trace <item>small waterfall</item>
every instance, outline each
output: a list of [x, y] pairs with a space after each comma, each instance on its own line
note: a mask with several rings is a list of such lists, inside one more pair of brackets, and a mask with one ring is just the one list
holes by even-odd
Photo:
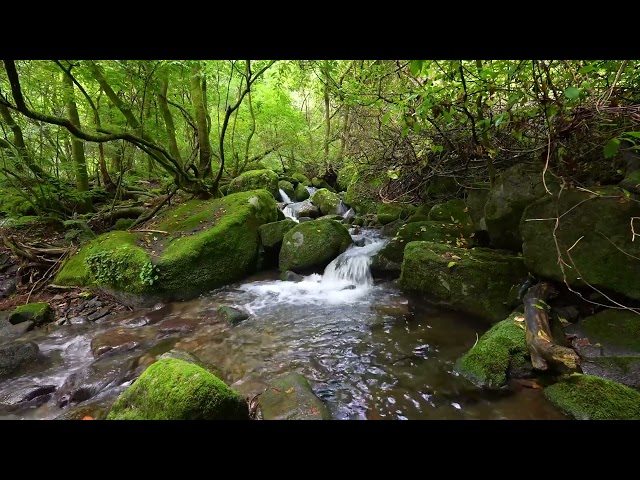
[[305, 186], [306, 189], [309, 193], [310, 197], [311, 197], [317, 192], [318, 188], [314, 187]]
[[322, 284], [340, 283], [342, 284], [353, 285], [357, 288], [362, 287], [369, 287], [373, 285], [373, 278], [370, 271], [370, 266], [373, 255], [383, 248], [387, 241], [383, 239], [377, 239], [362, 247], [352, 246], [331, 262], [325, 269], [322, 279]]
[[343, 215], [342, 213], [343, 218], [349, 219], [349, 220], [355, 217], [356, 215], [354, 209], [350, 207]]
[[289, 204], [292, 203], [292, 200], [291, 200], [283, 189], [279, 189], [279, 192], [282, 200], [285, 204]]
[[289, 218], [299, 223], [299, 221], [295, 214], [294, 210], [292, 209], [290, 205], [286, 205], [282, 210], [285, 217]]
[[336, 213], [344, 218], [348, 210], [347, 207], [341, 199], [339, 202], [339, 203], [336, 208]]

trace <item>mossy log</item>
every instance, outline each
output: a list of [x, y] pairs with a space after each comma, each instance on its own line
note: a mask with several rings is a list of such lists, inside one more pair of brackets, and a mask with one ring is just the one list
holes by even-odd
[[533, 367], [538, 370], [547, 370], [551, 366], [561, 364], [574, 371], [579, 368], [580, 358], [573, 349], [561, 346], [555, 343], [552, 336], [549, 317], [549, 308], [547, 301], [557, 293], [551, 284], [541, 282], [530, 288], [523, 298], [525, 309], [526, 333], [526, 341], [531, 357]]

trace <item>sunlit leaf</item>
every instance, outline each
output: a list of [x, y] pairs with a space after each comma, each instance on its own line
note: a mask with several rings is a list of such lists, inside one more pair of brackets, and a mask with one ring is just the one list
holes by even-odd
[[620, 146], [620, 142], [619, 138], [612, 138], [612, 139], [608, 141], [605, 145], [603, 150], [604, 152], [604, 157], [607, 159], [611, 158], [616, 155], [618, 151]]
[[451, 268], [457, 264], [457, 262], [455, 261], [450, 261], [447, 265], [448, 268]]
[[572, 86], [565, 89], [564, 94], [567, 98], [571, 99], [575, 99], [579, 97], [581, 91], [577, 88]]

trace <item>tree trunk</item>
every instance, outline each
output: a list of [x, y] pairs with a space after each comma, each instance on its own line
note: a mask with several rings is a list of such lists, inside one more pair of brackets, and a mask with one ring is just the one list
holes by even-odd
[[556, 294], [555, 290], [550, 284], [541, 282], [530, 288], [524, 296], [523, 300], [525, 307], [526, 331], [526, 340], [530, 352], [533, 368], [540, 370], [547, 370], [551, 366], [563, 365], [572, 370], [578, 369], [581, 360], [573, 349], [557, 345], [553, 339], [549, 322], [549, 307], [546, 302]]
[[0, 105], [0, 116], [9, 127], [12, 132], [13, 139], [13, 144], [18, 152], [19, 158], [35, 175], [41, 178], [45, 179], [50, 176], [37, 165], [34, 162], [28, 153], [21, 128], [13, 119], [9, 110], [5, 105]]
[[199, 153], [199, 175], [201, 179], [211, 175], [211, 152], [212, 150], [209, 138], [209, 131], [207, 123], [207, 114], [205, 106], [205, 100], [203, 94], [202, 84], [199, 64], [193, 64], [191, 74], [191, 99], [194, 108], [198, 133]]
[[[72, 152], [76, 173], [76, 181], [77, 189], [82, 192], [89, 190], [88, 178], [83, 140], [72, 135], [71, 142]], [[65, 92], [65, 104], [68, 117], [72, 124], [78, 128], [81, 127], [78, 113], [75, 101], [73, 80], [63, 71], [61, 74]]]
[[325, 59], [324, 64], [324, 99], [325, 121], [324, 157], [325, 170], [329, 172], [329, 155], [330, 133], [330, 109], [329, 86], [329, 61]]
[[168, 72], [166, 71], [162, 73], [160, 91], [157, 97], [158, 106], [162, 114], [164, 121], [168, 139], [170, 152], [182, 165], [183, 163], [178, 147], [175, 132], [175, 127], [171, 113], [168, 107], [167, 97], [168, 85]]

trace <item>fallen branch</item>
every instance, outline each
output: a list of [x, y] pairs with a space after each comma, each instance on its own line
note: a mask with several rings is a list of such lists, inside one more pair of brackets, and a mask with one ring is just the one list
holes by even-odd
[[546, 302], [558, 293], [550, 284], [542, 282], [530, 288], [523, 298], [525, 309], [526, 333], [526, 341], [531, 357], [533, 367], [538, 370], [546, 370], [555, 365], [563, 365], [572, 370], [579, 369], [580, 357], [573, 349], [557, 345], [553, 339], [549, 322], [549, 307]]

